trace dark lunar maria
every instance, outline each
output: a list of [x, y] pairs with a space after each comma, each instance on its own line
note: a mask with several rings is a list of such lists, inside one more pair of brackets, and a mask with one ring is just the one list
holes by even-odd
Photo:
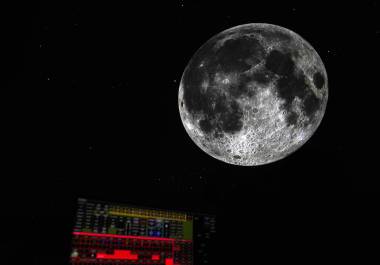
[[[293, 32], [277, 26], [266, 24], [248, 24], [231, 29], [218, 34], [205, 43], [195, 54], [186, 68], [181, 81], [179, 100], [181, 117], [190, 136], [197, 141], [192, 133], [198, 131], [197, 136], [202, 143], [202, 149], [209, 145], [211, 151], [217, 149], [218, 157], [223, 150], [228, 159], [221, 160], [231, 163], [243, 164], [242, 159], [248, 159], [243, 152], [233, 153], [231, 147], [224, 149], [223, 145], [228, 139], [239, 138], [242, 134], [251, 135], [251, 127], [260, 128], [260, 124], [272, 106], [279, 109], [275, 114], [284, 125], [289, 128], [296, 128], [311, 135], [319, 124], [324, 112], [327, 99], [326, 73], [319, 57], [309, 44]], [[269, 101], [268, 92], [276, 103], [269, 106], [256, 102]], [[271, 150], [265, 150], [269, 154]]]

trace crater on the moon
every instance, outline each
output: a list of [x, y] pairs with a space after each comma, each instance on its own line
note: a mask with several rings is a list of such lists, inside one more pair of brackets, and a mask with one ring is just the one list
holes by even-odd
[[204, 44], [191, 59], [183, 74], [179, 92], [179, 110], [186, 130], [195, 143], [203, 150], [212, 156], [225, 162], [240, 165], [257, 165], [270, 163], [285, 157], [299, 148], [310, 138], [321, 122], [328, 99], [327, 76], [323, 63], [314, 49], [296, 33], [278, 26], [267, 24], [246, 24], [219, 33]]

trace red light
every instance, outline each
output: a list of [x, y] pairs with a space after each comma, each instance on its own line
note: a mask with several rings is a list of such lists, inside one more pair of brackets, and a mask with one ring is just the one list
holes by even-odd
[[181, 249], [182, 248], [178, 245], [175, 245], [174, 247], [173, 245], [174, 251], [180, 251]]
[[175, 239], [169, 238], [153, 237], [135, 236], [124, 235], [106, 234], [91, 233], [85, 232], [73, 232], [73, 235], [87, 236], [102, 237], [121, 238], [139, 239], [144, 240], [149, 240], [168, 241], [173, 241], [171, 242], [178, 241], [186, 241], [191, 242], [192, 240]]
[[173, 265], [174, 263], [173, 259], [171, 258], [166, 258], [165, 261], [165, 265]]
[[130, 250], [116, 250], [113, 252], [115, 253], [110, 255], [105, 253], [97, 253], [97, 259], [109, 259], [126, 260], [138, 260], [138, 255], [134, 254], [133, 253], [132, 255]]
[[150, 259], [155, 260], [157, 261], [160, 260], [160, 255], [152, 255], [152, 258]]

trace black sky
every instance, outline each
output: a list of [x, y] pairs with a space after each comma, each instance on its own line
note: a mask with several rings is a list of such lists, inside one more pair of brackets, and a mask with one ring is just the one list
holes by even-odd
[[[21, 248], [27, 248], [28, 257], [36, 264], [64, 264], [77, 196], [157, 207], [192, 210], [214, 213], [227, 218], [220, 224], [238, 222], [227, 216], [238, 208], [259, 209], [265, 203], [256, 192], [327, 192], [378, 191], [376, 150], [378, 143], [378, 71], [380, 35], [379, 1], [364, 1], [336, 5], [330, 2], [253, 1], [237, 2], [174, 1], [170, 4], [132, 3], [87, 3], [79, 1], [44, 1], [21, 10], [16, 6], [9, 7], [10, 19], [5, 19], [7, 52], [6, 86], [9, 96], [6, 100], [7, 144], [10, 148], [5, 161], [10, 168], [7, 174], [5, 199], [23, 208], [10, 206], [7, 212], [20, 218], [8, 223], [17, 228], [27, 221], [32, 229], [24, 229], [30, 237], [19, 242]], [[272, 164], [258, 167], [241, 167], [229, 165], [212, 158], [199, 149], [190, 139], [183, 128], [178, 111], [177, 96], [179, 81], [186, 65], [197, 49], [212, 36], [230, 27], [253, 22], [277, 24], [298, 33], [312, 45], [322, 58], [329, 77], [329, 99], [325, 116], [315, 135], [299, 150], [287, 158]], [[37, 244], [31, 244], [30, 236], [41, 243], [48, 231], [55, 231], [55, 235], [41, 253]], [[234, 233], [222, 224], [220, 229], [233, 239]]]

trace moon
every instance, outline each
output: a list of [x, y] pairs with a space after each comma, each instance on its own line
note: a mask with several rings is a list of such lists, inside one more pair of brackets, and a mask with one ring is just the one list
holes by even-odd
[[299, 35], [288, 29], [276, 25], [260, 23], [251, 23], [237, 26], [216, 34], [198, 49], [184, 70], [179, 87], [178, 100], [180, 117], [187, 133], [198, 147], [211, 156], [226, 163], [244, 166], [258, 166], [281, 160], [297, 150], [309, 140], [320, 124], [325, 112], [328, 98], [328, 82], [326, 70], [320, 57], [311, 45]]

